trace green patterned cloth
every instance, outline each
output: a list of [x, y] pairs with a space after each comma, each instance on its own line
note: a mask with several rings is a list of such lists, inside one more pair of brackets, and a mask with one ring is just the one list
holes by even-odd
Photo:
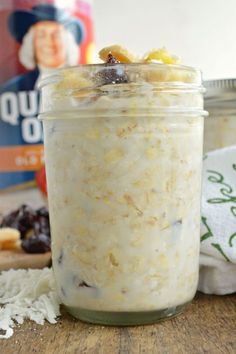
[[223, 294], [231, 293], [236, 291], [236, 146], [230, 147], [214, 151], [207, 154], [204, 159], [203, 166], [202, 205], [201, 245], [199, 290], [206, 293]]

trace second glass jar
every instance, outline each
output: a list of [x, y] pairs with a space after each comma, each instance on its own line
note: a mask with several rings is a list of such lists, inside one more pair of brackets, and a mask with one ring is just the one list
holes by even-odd
[[236, 79], [221, 79], [217, 80], [213, 80], [205, 81], [204, 85], [207, 90], [205, 98], [205, 107], [208, 112], [209, 110], [209, 117], [205, 118], [204, 139], [204, 152], [207, 152], [218, 149], [233, 145], [236, 145]]

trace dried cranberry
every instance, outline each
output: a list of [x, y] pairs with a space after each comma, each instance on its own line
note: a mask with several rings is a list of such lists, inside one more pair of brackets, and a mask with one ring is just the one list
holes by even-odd
[[45, 253], [51, 250], [51, 245], [50, 238], [43, 234], [38, 234], [40, 235], [34, 235], [27, 239], [22, 240], [22, 248], [28, 253]]

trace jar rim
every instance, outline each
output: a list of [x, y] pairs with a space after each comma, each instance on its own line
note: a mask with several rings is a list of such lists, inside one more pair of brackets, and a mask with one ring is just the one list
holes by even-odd
[[73, 66], [55, 69], [52, 73], [46, 73], [41, 79], [38, 84], [38, 88], [41, 89], [45, 86], [49, 84], [60, 82], [60, 80], [68, 74], [73, 72], [84, 73], [94, 72], [95, 73], [102, 69], [106, 69], [111, 70], [117, 68], [122, 68], [122, 70], [127, 70], [139, 72], [142, 70], [159, 70], [165, 72], [175, 72], [192, 75], [193, 81], [175, 80], [163, 80], [151, 81], [156, 85], [160, 87], [180, 87], [182, 83], [183, 87], [198, 88], [205, 91], [202, 85], [202, 73], [200, 69], [193, 67], [185, 65], [179, 64], [169, 64], [153, 62], [149, 63], [107, 63], [85, 64], [81, 64]]
[[133, 63], [129, 64], [123, 63], [106, 64], [92, 64], [73, 66], [75, 67], [62, 68], [42, 78], [39, 86], [42, 90], [42, 113], [54, 111], [55, 106], [58, 113], [65, 110], [68, 104], [70, 107], [70, 111], [79, 111], [81, 116], [96, 111], [96, 114], [104, 115], [108, 105], [110, 110], [124, 111], [128, 107], [133, 111], [138, 110], [140, 115], [143, 109], [151, 114], [151, 107], [155, 105], [155, 115], [157, 115], [156, 106], [160, 114], [194, 114], [207, 115], [202, 109], [202, 94], [205, 90], [202, 84], [201, 70], [182, 65], [157, 63]]

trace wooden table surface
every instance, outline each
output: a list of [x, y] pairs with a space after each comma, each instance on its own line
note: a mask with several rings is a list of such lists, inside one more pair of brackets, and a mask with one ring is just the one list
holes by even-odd
[[219, 354], [236, 353], [236, 294], [224, 296], [209, 296], [198, 293], [195, 299], [185, 312], [175, 318], [153, 325], [130, 327], [107, 327], [87, 324], [76, 320], [64, 313], [56, 325], [45, 324], [41, 326], [29, 321], [20, 326], [15, 328], [15, 333], [10, 339], [0, 340], [0, 354], [32, 354], [36, 353], [45, 354], [66, 354], [70, 353], [87, 354], [173, 354], [199, 354], [203, 353], [212, 354]]

